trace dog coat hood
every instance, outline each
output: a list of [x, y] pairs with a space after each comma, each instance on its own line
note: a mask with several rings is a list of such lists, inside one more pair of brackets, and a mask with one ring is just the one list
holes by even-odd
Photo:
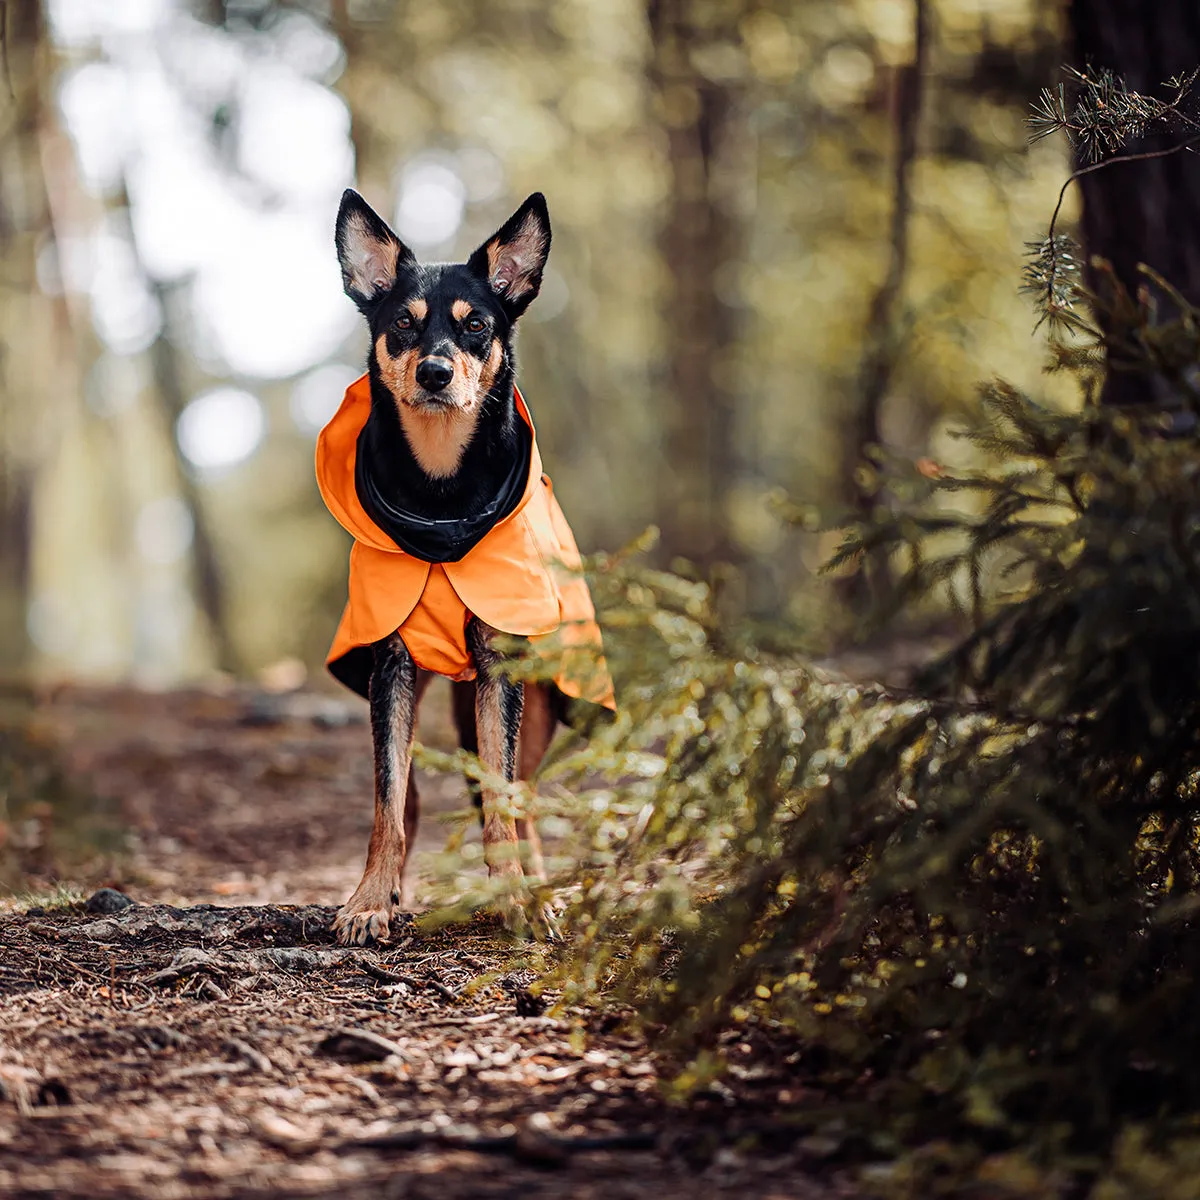
[[575, 540], [542, 468], [532, 420], [520, 392], [514, 387], [516, 411], [531, 433], [528, 474], [517, 504], [456, 561], [431, 562], [404, 550], [367, 515], [356, 488], [357, 446], [371, 409], [369, 377], [364, 375], [349, 386], [339, 409], [317, 437], [316, 476], [324, 502], [336, 520], [355, 540], [350, 552], [349, 597], [326, 662], [335, 678], [365, 697], [371, 669], [371, 645], [398, 630], [418, 667], [456, 679], [474, 678], [474, 668], [466, 645], [465, 626], [471, 614], [503, 633], [530, 638], [534, 648], [559, 665], [554, 682], [566, 695], [614, 708], [612, 684], [601, 651], [601, 639]]

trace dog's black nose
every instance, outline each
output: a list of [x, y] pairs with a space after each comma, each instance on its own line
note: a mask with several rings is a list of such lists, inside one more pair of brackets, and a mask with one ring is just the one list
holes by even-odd
[[451, 380], [453, 376], [453, 365], [450, 360], [438, 357], [427, 357], [420, 361], [417, 366], [415, 374], [417, 383], [425, 390], [431, 392], [437, 392], [443, 389]]

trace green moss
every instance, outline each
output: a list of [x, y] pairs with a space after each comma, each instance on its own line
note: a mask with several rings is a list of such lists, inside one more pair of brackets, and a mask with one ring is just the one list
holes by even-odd
[[34, 891], [24, 892], [7, 899], [0, 899], [0, 911], [23, 913], [32, 908], [37, 908], [49, 911], [61, 911], [75, 908], [85, 899], [85, 893], [78, 888], [68, 884], [59, 884], [45, 891]]

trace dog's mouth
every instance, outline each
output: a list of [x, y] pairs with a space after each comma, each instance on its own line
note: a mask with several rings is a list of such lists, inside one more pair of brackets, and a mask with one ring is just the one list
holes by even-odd
[[414, 409], [431, 413], [471, 412], [474, 406], [470, 398], [464, 398], [451, 389], [440, 389], [434, 393], [418, 386], [409, 394], [401, 397], [402, 402]]

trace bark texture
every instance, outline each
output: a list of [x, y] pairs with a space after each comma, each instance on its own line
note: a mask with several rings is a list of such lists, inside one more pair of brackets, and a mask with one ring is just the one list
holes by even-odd
[[735, 199], [739, 167], [734, 135], [738, 112], [733, 83], [707, 77], [697, 67], [705, 47], [734, 38], [737, 14], [720, 5], [703, 8], [693, 0], [648, 0], [647, 12], [652, 50], [650, 77], [666, 134], [670, 184], [660, 243], [667, 284], [663, 304], [668, 376], [663, 415], [663, 463], [659, 501], [664, 549], [703, 563], [737, 557], [730, 527], [729, 505], [736, 469], [735, 403], [728, 376], [739, 316], [721, 285], [721, 267], [735, 261], [740, 243]]
[[32, 546], [33, 490], [39, 452], [38, 398], [31, 395], [25, 364], [43, 347], [34, 331], [46, 329], [48, 300], [38, 290], [35, 265], [38, 240], [48, 225], [37, 138], [43, 99], [37, 66], [44, 33], [39, 5], [0, 3], [0, 675], [19, 675], [29, 663], [28, 616]]

